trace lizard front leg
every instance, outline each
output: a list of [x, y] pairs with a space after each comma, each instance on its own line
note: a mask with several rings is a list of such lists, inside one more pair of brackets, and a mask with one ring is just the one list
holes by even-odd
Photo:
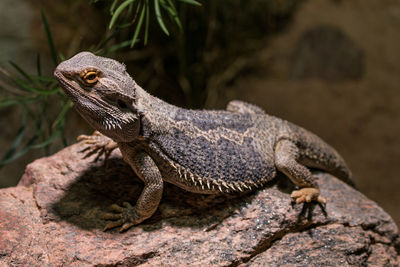
[[316, 182], [311, 173], [309, 169], [303, 165], [297, 162], [299, 151], [296, 145], [290, 140], [285, 139], [278, 142], [275, 148], [275, 164], [278, 170], [282, 172], [290, 178], [300, 189], [292, 192], [291, 197], [295, 199], [296, 203], [301, 203], [306, 202], [317, 201], [321, 203], [325, 203], [327, 201], [322, 197], [320, 195], [320, 191]]
[[160, 171], [151, 157], [146, 152], [140, 152], [132, 157], [127, 158], [127, 160], [138, 176], [144, 183], [144, 187], [139, 198], [134, 206], [132, 206], [128, 203], [124, 201], [124, 208], [114, 204], [110, 208], [117, 213], [107, 213], [103, 214], [103, 219], [115, 220], [109, 223], [105, 226], [104, 231], [121, 225], [120, 232], [124, 231], [152, 216], [158, 207], [162, 196], [163, 188], [163, 180]]

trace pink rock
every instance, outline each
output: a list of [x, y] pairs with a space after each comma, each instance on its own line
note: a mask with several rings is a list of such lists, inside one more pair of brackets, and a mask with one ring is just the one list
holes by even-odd
[[128, 165], [123, 162], [119, 152], [115, 152], [107, 162], [92, 163], [93, 157], [84, 160], [79, 152], [83, 147], [79, 144], [75, 144], [50, 157], [37, 160], [27, 166], [25, 173], [17, 187], [0, 190], [0, 266], [132, 266], [142, 264], [146, 266], [187, 266], [191, 264], [197, 266], [276, 266], [287, 265], [344, 266], [348, 265], [393, 266], [400, 265], [400, 241], [397, 228], [391, 217], [372, 201], [350, 187], [327, 174], [318, 173], [322, 193], [328, 200], [325, 210], [317, 205], [313, 206], [291, 205], [290, 193], [293, 187], [285, 176], [281, 176], [265, 188], [254, 193], [240, 196], [211, 196], [188, 193], [172, 185], [167, 185], [159, 209], [153, 217], [122, 234], [114, 230], [105, 232], [101, 230], [107, 223], [98, 217], [112, 203], [135, 202], [141, 190], [142, 186]]

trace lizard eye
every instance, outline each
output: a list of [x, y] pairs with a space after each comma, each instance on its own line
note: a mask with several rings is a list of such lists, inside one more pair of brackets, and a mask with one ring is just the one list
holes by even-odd
[[96, 70], [90, 70], [83, 72], [81, 75], [82, 80], [88, 85], [93, 85], [97, 83], [99, 76], [100, 72]]

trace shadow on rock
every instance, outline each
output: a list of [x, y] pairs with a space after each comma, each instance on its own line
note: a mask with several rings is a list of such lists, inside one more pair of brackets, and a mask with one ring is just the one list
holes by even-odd
[[[49, 212], [55, 215], [58, 220], [66, 221], [83, 229], [103, 229], [106, 223], [101, 217], [102, 212], [109, 212], [108, 207], [114, 203], [121, 205], [124, 201], [135, 204], [143, 188], [143, 184], [130, 167], [119, 157], [114, 156], [104, 164], [93, 165], [71, 183], [58, 201], [52, 204]], [[154, 215], [136, 227], [140, 227], [147, 232], [162, 228], [163, 220], [176, 227], [184, 227], [212, 229], [224, 220], [238, 212], [249, 203], [251, 203], [257, 191], [248, 193], [219, 195], [211, 195], [191, 193], [165, 182], [163, 196], [159, 207]], [[293, 190], [293, 186], [288, 180], [278, 177], [264, 187], [277, 187], [281, 192], [289, 193]]]

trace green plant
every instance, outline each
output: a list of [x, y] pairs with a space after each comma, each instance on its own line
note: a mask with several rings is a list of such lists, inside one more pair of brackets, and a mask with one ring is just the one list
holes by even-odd
[[[9, 62], [19, 75], [13, 75], [4, 69], [0, 68], [1, 77], [3, 81], [6, 81], [9, 86], [1, 88], [9, 94], [0, 101], [0, 108], [4, 108], [12, 106], [19, 106], [21, 113], [21, 124], [16, 137], [8, 150], [0, 161], [0, 168], [23, 155], [30, 149], [44, 148], [51, 144], [60, 135], [65, 139], [62, 134], [65, 120], [65, 115], [72, 105], [61, 92], [57, 82], [52, 76], [43, 75], [41, 64], [40, 55], [38, 54], [36, 60], [36, 74], [28, 74], [22, 67], [11, 61]], [[42, 11], [42, 20], [47, 37], [52, 58], [54, 65], [58, 65], [58, 59], [49, 26], [46, 17]], [[60, 107], [56, 116], [49, 118], [48, 113], [49, 104], [53, 101], [57, 101]], [[35, 130], [31, 136], [26, 137], [28, 126], [28, 120], [33, 122]], [[25, 144], [22, 144], [26, 138]]]
[[[133, 47], [137, 40], [138, 36], [144, 26], [144, 45], [147, 44], [149, 32], [150, 14], [151, 5], [149, 0], [126, 0], [120, 3], [120, 0], [114, 0], [110, 8], [111, 19], [109, 25], [109, 29], [111, 29], [115, 26], [118, 28], [124, 28], [136, 25], [133, 36], [130, 42], [130, 47]], [[163, 32], [169, 36], [169, 32], [164, 22], [163, 18], [162, 9], [168, 15], [171, 21], [177, 25], [180, 30], [182, 30], [182, 25], [180, 19], [179, 19], [177, 10], [172, 0], [153, 0], [153, 10], [159, 25]], [[194, 5], [200, 5], [200, 3], [194, 0], [178, 0], [178, 1]], [[120, 17], [122, 22], [118, 25], [115, 24]]]

